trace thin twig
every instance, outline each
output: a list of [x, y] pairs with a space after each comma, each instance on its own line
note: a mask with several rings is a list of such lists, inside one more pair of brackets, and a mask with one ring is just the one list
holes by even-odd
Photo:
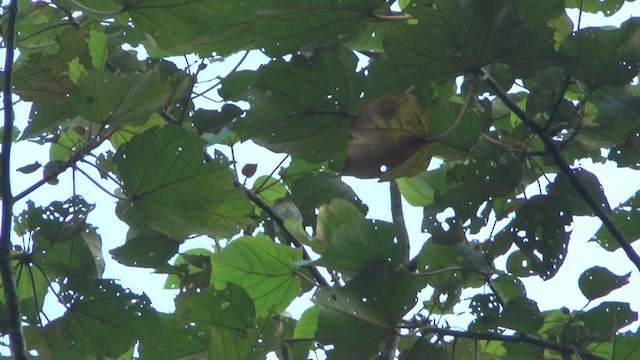
[[377, 20], [382, 21], [404, 21], [409, 20], [414, 18], [411, 15], [402, 13], [384, 14], [380, 14], [373, 12], [371, 12], [371, 16]]
[[[235, 185], [243, 189], [247, 195], [248, 198], [257, 206], [270, 216], [270, 218], [281, 228], [286, 240], [302, 250], [304, 260], [310, 260], [310, 257], [299, 241], [287, 230], [281, 217], [276, 214], [271, 207], [258, 196], [249, 189], [236, 182]], [[326, 280], [315, 266], [309, 266], [308, 268], [316, 281], [323, 287], [330, 287]]]
[[259, 186], [255, 187], [255, 193], [258, 194], [262, 191], [264, 186], [268, 183], [269, 180], [282, 165], [289, 157], [289, 155], [286, 155], [271, 172], [264, 180]]
[[[470, 331], [460, 331], [447, 328], [442, 328], [436, 327], [429, 325], [420, 328], [421, 332], [436, 334], [439, 336], [451, 336], [457, 338], [462, 338], [480, 340], [497, 341], [523, 343], [529, 344], [547, 349], [554, 350], [568, 356], [576, 354], [587, 360], [602, 360], [604, 359], [585, 350], [569, 345], [554, 342], [523, 334], [507, 335], [496, 333], [486, 333]], [[413, 323], [410, 328], [416, 327]]]
[[121, 9], [117, 11], [101, 11], [93, 9], [83, 4], [82, 4], [75, 0], [68, 0], [69, 2], [81, 10], [93, 15], [105, 17], [117, 16], [127, 11], [126, 5]]
[[60, 166], [29, 187], [13, 197], [13, 201], [18, 201], [27, 196], [45, 184], [54, 179], [83, 158], [113, 135], [118, 129], [114, 128], [95, 141], [88, 143], [84, 146], [73, 156], [65, 163]]
[[238, 69], [246, 59], [248, 57], [249, 51], [245, 51], [245, 52], [241, 58], [235, 66], [229, 71], [225, 77], [216, 77], [219, 81], [205, 90], [199, 93], [196, 93], [195, 96], [190, 99], [194, 100], [199, 97], [202, 96], [212, 101], [214, 101], [214, 100], [207, 98], [204, 94], [212, 90], [221, 84], [221, 80], [225, 78], [231, 74], [237, 71]]
[[2, 151], [0, 155], [0, 193], [2, 197], [2, 207], [0, 237], [0, 271], [4, 290], [5, 302], [7, 313], [7, 323], [12, 352], [14, 359], [27, 359], [27, 351], [22, 326], [20, 306], [12, 266], [11, 252], [12, 248], [11, 233], [14, 200], [11, 188], [11, 176], [10, 155], [12, 143], [14, 116], [12, 101], [12, 88], [13, 66], [15, 51], [16, 21], [18, 9], [17, 0], [11, 0], [6, 10], [9, 14], [4, 39], [6, 47], [5, 56], [3, 94], [4, 110], [4, 129], [2, 139]]
[[475, 92], [475, 79], [474, 84], [465, 97], [463, 104], [459, 112], [457, 117], [450, 127], [443, 132], [434, 137], [427, 138], [427, 141], [430, 143], [436, 142], [448, 136], [458, 127], [462, 120], [469, 106], [472, 97]]
[[83, 175], [91, 182], [102, 191], [106, 194], [116, 199], [121, 200], [125, 200], [127, 199], [121, 197], [114, 194], [103, 186], [96, 180], [92, 178], [89, 174], [80, 168], [76, 166], [73, 166], [73, 169], [79, 172]]
[[594, 213], [603, 223], [614, 239], [620, 246], [639, 271], [640, 269], [640, 257], [629, 243], [625, 240], [624, 236], [613, 222], [609, 216], [592, 197], [588, 190], [580, 183], [572, 170], [551, 138], [546, 134], [545, 129], [529, 117], [508, 95], [492, 77], [486, 71], [482, 70], [478, 74], [514, 114], [519, 118], [540, 138], [549, 154], [556, 165], [567, 178], [572, 186]]
[[403, 257], [402, 261], [405, 266], [409, 263], [410, 247], [410, 240], [406, 226], [406, 223], [404, 217], [402, 202], [402, 196], [400, 190], [396, 181], [390, 181], [391, 212], [393, 223], [398, 231], [398, 239], [399, 245], [403, 251]]
[[[393, 223], [398, 232], [398, 244], [402, 251], [402, 263], [405, 267], [409, 264], [410, 258], [410, 241], [403, 212], [402, 197], [400, 190], [396, 181], [390, 181], [390, 193], [391, 211]], [[398, 346], [399, 338], [399, 334], [395, 331], [389, 335], [378, 358], [380, 360], [393, 360]]]

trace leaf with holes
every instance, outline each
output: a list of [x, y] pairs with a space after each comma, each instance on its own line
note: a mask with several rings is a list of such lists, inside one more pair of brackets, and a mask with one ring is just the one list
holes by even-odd
[[327, 353], [330, 359], [356, 359], [369, 358], [376, 354], [386, 337], [394, 333], [397, 322], [416, 304], [415, 278], [384, 261], [377, 260], [367, 263], [357, 277], [347, 283], [344, 287], [332, 289], [321, 288], [315, 292], [313, 300], [319, 310], [318, 325], [315, 338], [324, 345], [333, 344], [335, 349]]
[[621, 276], [616, 275], [606, 268], [596, 266], [588, 269], [583, 272], [578, 280], [578, 284], [584, 296], [589, 300], [593, 300], [606, 295], [615, 290], [629, 283], [629, 280], [631, 273]]

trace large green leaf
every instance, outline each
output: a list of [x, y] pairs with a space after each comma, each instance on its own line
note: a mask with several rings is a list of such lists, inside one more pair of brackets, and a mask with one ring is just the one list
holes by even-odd
[[301, 251], [282, 245], [275, 244], [272, 239], [264, 235], [253, 237], [245, 236], [239, 239], [235, 240], [222, 251], [212, 255], [212, 281], [216, 287], [224, 287], [224, 283], [235, 283], [243, 287], [255, 302], [256, 313], [260, 316], [282, 312], [297, 295], [300, 289], [300, 280], [296, 274], [297, 268], [294, 262], [302, 260]]
[[250, 46], [254, 34], [252, 30], [250, 9], [252, 5], [237, 2], [230, 0], [222, 0], [212, 3], [207, 0], [194, 0], [190, 1], [178, 0], [141, 0], [127, 5], [127, 9], [136, 28], [148, 34], [147, 49], [152, 55], [159, 56], [187, 54], [197, 52], [208, 55], [214, 52], [220, 54], [227, 54]]
[[387, 336], [392, 335], [398, 322], [416, 303], [416, 289], [414, 289], [414, 278], [402, 270], [395, 270], [393, 266], [383, 261], [371, 261], [364, 267], [359, 275], [343, 287], [334, 289], [318, 289], [314, 295], [314, 302], [320, 311], [318, 319], [317, 340], [324, 344], [334, 344], [334, 349], [328, 352], [328, 358], [333, 359], [367, 359], [376, 355]]
[[[552, 31], [543, 31], [550, 16], [561, 16], [561, 1], [548, 1], [552, 6], [552, 11], [546, 6], [539, 6], [533, 1], [516, 2], [505, 0], [492, 0], [468, 2], [463, 0], [449, 1], [443, 0], [423, 3], [414, 3], [406, 9], [414, 18], [406, 22], [394, 24], [384, 38], [385, 51], [406, 77], [415, 78], [449, 79], [462, 74], [476, 71], [486, 65], [496, 61], [522, 59], [523, 46], [526, 54], [534, 54], [526, 41], [544, 45], [537, 48], [540, 53], [545, 48], [552, 49]], [[535, 28], [539, 32], [531, 34], [528, 28]]]
[[238, 331], [242, 333], [253, 327], [253, 320], [255, 316], [255, 312], [253, 302], [250, 296], [239, 286], [233, 283], [228, 283], [224, 289], [220, 290], [216, 290], [212, 288], [208, 288], [196, 293], [185, 293], [176, 298], [176, 314], [183, 318], [185, 322], [200, 322], [213, 325], [222, 329]]
[[640, 70], [640, 19], [632, 18], [622, 24], [620, 28], [588, 28], [579, 30], [571, 36], [564, 40], [560, 49], [561, 54], [573, 60], [565, 67], [569, 74], [582, 81], [590, 88], [594, 89], [606, 86], [620, 86], [628, 84], [637, 75]]
[[334, 232], [329, 240], [329, 244], [318, 263], [322, 266], [351, 275], [358, 274], [367, 260], [374, 259], [389, 259], [392, 265], [399, 266], [402, 262], [404, 251], [397, 240], [397, 229], [393, 224], [382, 222], [373, 222], [366, 219], [342, 225]]
[[522, 333], [529, 334], [533, 334], [543, 326], [543, 318], [536, 302], [530, 299], [523, 297], [517, 297], [510, 300], [505, 304], [499, 320], [500, 325], [506, 327], [510, 328]]
[[71, 353], [76, 352], [87, 355], [116, 357], [127, 351], [139, 337], [143, 336], [159, 324], [157, 315], [150, 305], [149, 299], [145, 296], [139, 296], [121, 288], [112, 281], [102, 280], [97, 280], [90, 283], [78, 293], [68, 292], [62, 295], [68, 302], [68, 308], [63, 316], [48, 323], [44, 330], [34, 335], [32, 346], [55, 359], [55, 354], [51, 354], [49, 343], [57, 343], [57, 338], [61, 337], [66, 340], [66, 350]]
[[326, 0], [318, 0], [304, 1], [292, 3], [287, 0], [277, 1], [264, 1], [256, 7], [254, 28], [257, 36], [257, 45], [265, 48], [270, 55], [279, 56], [300, 51], [308, 51], [318, 47], [352, 42], [361, 37], [371, 37], [374, 29], [369, 27], [376, 19], [373, 13], [386, 3], [381, 0], [348, 0], [344, 1]]
[[355, 72], [357, 59], [353, 53], [343, 48], [326, 48], [317, 50], [310, 58], [297, 54], [288, 62], [283, 60], [275, 61], [263, 66], [257, 71], [235, 73], [224, 80], [220, 94], [227, 100], [249, 100], [251, 107], [244, 119], [235, 123], [233, 129], [243, 140], [249, 138], [275, 152], [287, 152], [293, 156], [315, 163], [345, 156], [349, 128], [352, 117], [351, 110], [358, 105], [360, 92], [364, 78], [361, 73]]
[[51, 44], [58, 46], [56, 50], [43, 53], [26, 53], [17, 60], [15, 71], [14, 84], [16, 93], [24, 100], [46, 103], [59, 103], [66, 102], [69, 93], [74, 85], [70, 75], [70, 63], [75, 62], [77, 66], [91, 67], [89, 51], [86, 41], [86, 36], [83, 32], [67, 29], [62, 33], [56, 36], [56, 41]]
[[244, 360], [263, 360], [268, 352], [276, 349], [281, 342], [282, 330], [282, 323], [276, 318], [257, 318], [256, 325], [245, 334], [214, 328], [212, 330], [209, 348], [209, 359]]
[[215, 237], [228, 236], [237, 233], [241, 226], [248, 224], [248, 215], [253, 212], [253, 207], [241, 190], [235, 188], [233, 184], [233, 175], [224, 159], [216, 158], [210, 163], [204, 162], [202, 141], [194, 135], [174, 127], [168, 126], [161, 128], [153, 128], [135, 137], [128, 143], [120, 147], [116, 153], [113, 162], [120, 178], [124, 184], [123, 191], [128, 200], [121, 201], [123, 210], [128, 208], [146, 218], [146, 226], [165, 233], [175, 239], [183, 239], [185, 234], [205, 234]]
[[[640, 238], [640, 192], [638, 192], [614, 209], [611, 215], [611, 219], [628, 243], [632, 243]], [[607, 251], [614, 251], [621, 247], [620, 245], [603, 224], [591, 240], [595, 241]]]
[[141, 336], [138, 350], [141, 358], [148, 358], [162, 360], [171, 360], [185, 358], [189, 356], [199, 356], [207, 351], [210, 333], [208, 326], [196, 322], [185, 323], [184, 319], [179, 316], [159, 313], [159, 323], [142, 337]]
[[166, 264], [178, 251], [180, 242], [170, 238], [166, 234], [150, 229], [138, 230], [131, 228], [128, 233], [125, 244], [111, 250], [110, 253], [117, 262], [129, 266], [156, 268]]
[[141, 75], [128, 75], [124, 76], [92, 71], [81, 77], [77, 86], [71, 95], [70, 100], [73, 109], [80, 115], [90, 121], [117, 126], [130, 125], [141, 125], [147, 122], [152, 113], [160, 110], [171, 94], [171, 89], [167, 80], [162, 77], [160, 70], [156, 69]]
[[[594, 211], [586, 204], [581, 195], [580, 196], [564, 174], [560, 174], [555, 178], [553, 183], [547, 186], [548, 194], [556, 198], [565, 204], [565, 205], [573, 214], [578, 216], [593, 215]], [[599, 205], [600, 209], [606, 212], [611, 211], [603, 189], [597, 177], [592, 173], [584, 169], [579, 168], [573, 171], [574, 176], [595, 202]]]
[[594, 339], [602, 340], [610, 338], [614, 334], [620, 329], [638, 320], [638, 316], [636, 312], [631, 309], [629, 303], [617, 302], [603, 302], [597, 306], [579, 315], [579, 319], [584, 323], [588, 336]]

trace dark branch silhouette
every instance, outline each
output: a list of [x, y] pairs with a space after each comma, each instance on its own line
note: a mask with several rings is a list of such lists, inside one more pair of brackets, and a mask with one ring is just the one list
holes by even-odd
[[594, 213], [598, 217], [639, 271], [640, 269], [640, 257], [626, 240], [621, 232], [613, 222], [607, 213], [602, 208], [592, 197], [587, 190], [578, 180], [573, 171], [562, 155], [559, 149], [553, 141], [546, 133], [545, 129], [529, 117], [509, 96], [491, 76], [486, 71], [481, 70], [478, 75], [486, 83], [514, 114], [524, 122], [532, 131], [536, 135], [540, 138], [553, 161], [567, 178], [572, 186]]

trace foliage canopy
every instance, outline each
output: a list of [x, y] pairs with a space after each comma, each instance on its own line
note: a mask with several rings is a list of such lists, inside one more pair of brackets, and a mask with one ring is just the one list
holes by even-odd
[[[610, 252], [621, 248], [638, 271], [640, 259], [629, 244], [640, 238], [640, 193], [612, 208], [596, 175], [581, 167], [578, 161], [613, 162], [620, 168], [640, 169], [640, 18], [631, 18], [618, 27], [584, 27], [568, 18], [567, 10], [614, 15], [626, 1], [566, 0], [307, 0], [61, 0], [41, 1], [18, 0], [5, 7], [0, 22], [7, 61], [1, 79], [5, 86], [5, 119], [2, 163], [3, 228], [0, 264], [3, 288], [0, 330], [11, 337], [14, 356], [25, 359], [21, 338], [34, 356], [46, 359], [263, 359], [269, 352], [281, 359], [306, 359], [310, 351], [324, 350], [329, 359], [579, 359], [631, 359], [640, 345], [640, 334], [627, 327], [639, 318], [628, 302], [608, 301], [606, 295], [629, 283], [630, 274], [617, 274], [595, 263], [576, 280], [588, 306], [541, 310], [521, 281], [527, 277], [554, 278], [567, 258], [571, 224], [576, 216], [590, 216], [604, 224], [591, 239]], [[39, 205], [31, 193], [68, 171], [91, 178], [96, 186], [117, 198], [116, 217], [130, 227], [124, 244], [104, 249], [97, 228], [86, 221], [96, 206], [79, 195]], [[179, 289], [173, 313], [158, 312], [145, 294], [136, 294], [104, 276], [104, 253], [128, 267], [144, 267], [167, 276], [166, 288]], [[367, 217], [368, 208], [341, 176], [389, 181], [392, 223]], [[233, 150], [247, 140], [288, 158], [272, 171], [238, 161]], [[48, 163], [17, 164], [17, 174], [8, 171], [11, 143], [27, 141], [49, 150]], [[402, 200], [424, 209], [424, 239], [409, 239], [402, 212]], [[24, 129], [12, 124], [10, 91], [32, 106]], [[474, 319], [466, 330], [457, 330], [440, 321], [466, 305]], [[296, 298], [312, 291], [313, 305], [296, 319], [285, 311]], [[208, 72], [230, 57], [240, 62], [227, 76], [211, 79]], [[60, 317], [47, 318], [44, 298], [55, 298], [66, 310]], [[41, 179], [11, 194], [20, 172]], [[242, 62], [261, 55], [268, 60], [255, 70], [239, 70]], [[210, 238], [209, 248], [185, 250], [193, 237]], [[13, 213], [12, 204], [27, 200], [23, 211]]]

